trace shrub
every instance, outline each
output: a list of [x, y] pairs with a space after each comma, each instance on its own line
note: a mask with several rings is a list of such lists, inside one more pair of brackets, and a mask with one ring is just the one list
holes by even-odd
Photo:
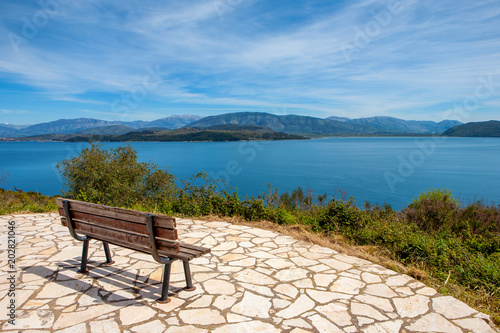
[[296, 215], [289, 211], [284, 208], [275, 208], [277, 209], [273, 209], [270, 217], [272, 221], [279, 224], [290, 225], [297, 224], [298, 222]]
[[192, 176], [189, 180], [183, 180], [184, 187], [180, 190], [177, 198], [174, 198], [174, 210], [180, 214], [189, 215], [205, 215], [232, 216], [240, 214], [241, 210], [241, 202], [236, 191], [231, 193], [227, 191], [231, 189], [221, 180], [212, 179], [204, 171]]
[[262, 199], [257, 199], [254, 198], [245, 200], [242, 204], [243, 208], [243, 217], [247, 220], [251, 221], [255, 221], [269, 219], [268, 209], [265, 206]]
[[440, 229], [443, 227], [449, 227], [451, 226], [459, 205], [458, 200], [453, 197], [451, 191], [447, 190], [443, 190], [439, 189], [431, 189], [427, 192], [421, 194], [418, 198], [414, 199], [404, 211], [405, 214], [409, 222], [414, 223], [423, 230], [428, 231], [435, 231]]
[[475, 203], [471, 204], [461, 210], [460, 219], [463, 225], [470, 233], [483, 235], [490, 233], [500, 234], [500, 207], [488, 206], [479, 201]]
[[79, 156], [60, 162], [57, 167], [63, 175], [65, 190], [63, 195], [74, 199], [114, 206], [131, 207], [142, 202], [156, 206], [162, 203], [165, 199], [174, 196], [176, 189], [173, 176], [167, 172], [160, 169], [153, 163], [138, 162], [137, 155], [131, 146], [119, 147], [108, 151], [102, 150], [100, 145], [92, 144], [89, 148], [84, 149]]
[[320, 228], [327, 231], [342, 232], [350, 233], [364, 227], [366, 223], [366, 219], [362, 211], [354, 204], [354, 200], [352, 198], [347, 201], [332, 199], [328, 204], [325, 209], [322, 210], [318, 222]]

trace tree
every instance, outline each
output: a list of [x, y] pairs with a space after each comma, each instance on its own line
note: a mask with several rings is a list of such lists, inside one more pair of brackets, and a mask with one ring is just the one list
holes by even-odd
[[129, 145], [108, 150], [103, 150], [101, 145], [92, 143], [89, 148], [83, 149], [79, 156], [59, 162], [57, 167], [60, 171], [64, 180], [64, 189], [63, 193], [66, 197], [84, 201], [108, 205], [126, 207], [132, 207], [156, 205], [174, 196], [177, 191], [174, 176], [161, 169], [154, 162], [139, 162], [136, 151]]

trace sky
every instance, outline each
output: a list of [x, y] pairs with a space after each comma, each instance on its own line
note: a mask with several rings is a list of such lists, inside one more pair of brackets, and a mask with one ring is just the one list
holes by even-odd
[[143, 120], [149, 121], [173, 115], [195, 115], [206, 116], [232, 112], [267, 112], [279, 115], [295, 114], [325, 118], [331, 116], [355, 118], [377, 116], [390, 116], [404, 119], [441, 121], [451, 119], [467, 122], [500, 119], [500, 0], [457, 1], [453, 0], [428, 1], [418, 0], [361, 1], [279, 0], [164, 0], [160, 1], [96, 0], [1, 0], [0, 5], [0, 123], [31, 124], [71, 118], [91, 118], [122, 121]]

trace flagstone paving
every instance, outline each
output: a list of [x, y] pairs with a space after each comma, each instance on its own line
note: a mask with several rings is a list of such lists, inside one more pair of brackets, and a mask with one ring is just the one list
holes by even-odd
[[[491, 332], [499, 332], [490, 323], [489, 317], [450, 297], [444, 296], [408, 276], [400, 274], [370, 262], [273, 232], [224, 222], [212, 222], [178, 219], [178, 228], [182, 241], [212, 248], [212, 253], [192, 261], [191, 267], [196, 290], [180, 292], [171, 296], [171, 303], [160, 304], [155, 301], [159, 296], [162, 267], [151, 256], [110, 245], [115, 264], [103, 265], [105, 259], [101, 244], [92, 241], [89, 250], [89, 275], [77, 274], [81, 253], [81, 243], [73, 239], [55, 214], [0, 216], [0, 269], [2, 276], [0, 283], [0, 330], [7, 332], [190, 332], [229, 332]], [[17, 265], [14, 270], [8, 267], [7, 238], [7, 221], [15, 221]], [[8, 307], [13, 297], [9, 296], [10, 283], [6, 279], [12, 275], [17, 278], [15, 293], [15, 326], [8, 322]], [[184, 287], [184, 280], [181, 262], [173, 262], [171, 279], [172, 287]]]

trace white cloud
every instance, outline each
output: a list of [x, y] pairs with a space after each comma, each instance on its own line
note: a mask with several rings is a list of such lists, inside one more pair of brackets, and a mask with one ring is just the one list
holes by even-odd
[[0, 112], [4, 114], [26, 114], [31, 113], [30, 111], [22, 110], [14, 110], [4, 109], [0, 109]]
[[[500, 22], [500, 10], [494, 1], [481, 1], [459, 5], [450, 0], [433, 3], [415, 1], [390, 18], [390, 22], [369, 38], [368, 42], [351, 50], [351, 59], [346, 59], [341, 47], [356, 44], [359, 33], [377, 24], [372, 14], [387, 10], [388, 3], [374, 0], [339, 3], [334, 9], [310, 10], [309, 16], [301, 12], [303, 6], [312, 9], [307, 0], [275, 10], [266, 2], [244, 1], [221, 13], [220, 0], [183, 2], [153, 2], [103, 1], [71, 2], [16, 54], [6, 41], [0, 42], [0, 81], [20, 83], [45, 92], [44, 96], [59, 101], [103, 105], [128, 92], [133, 92], [147, 74], [145, 67], [160, 65], [163, 83], [148, 94], [148, 101], [169, 104], [191, 104], [199, 110], [211, 110], [213, 105], [249, 109], [279, 108], [284, 105], [316, 115], [340, 114], [350, 116], [384, 114], [405, 118], [405, 114], [417, 115], [420, 108], [430, 108], [462, 98], [473, 90], [478, 77], [497, 69], [500, 52], [500, 37], [495, 28]], [[8, 18], [0, 27], [0, 35], [20, 26], [14, 15], [27, 15], [37, 9], [9, 3], [5, 5], [16, 9], [14, 14], [0, 14], [0, 19]]]

